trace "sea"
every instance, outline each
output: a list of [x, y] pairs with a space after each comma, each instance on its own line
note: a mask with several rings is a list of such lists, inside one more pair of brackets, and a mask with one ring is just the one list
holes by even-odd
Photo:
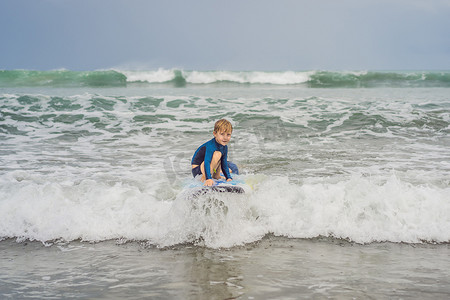
[[[122, 70], [70, 71], [0, 70], [0, 299], [59, 299], [64, 298], [105, 299], [367, 299], [449, 299], [450, 292], [450, 71], [204, 71], [160, 68], [152, 70]], [[190, 197], [192, 155], [199, 146], [213, 137], [214, 122], [224, 117], [234, 125], [227, 158], [239, 167], [239, 174], [233, 177], [247, 186], [246, 194], [221, 194]]]

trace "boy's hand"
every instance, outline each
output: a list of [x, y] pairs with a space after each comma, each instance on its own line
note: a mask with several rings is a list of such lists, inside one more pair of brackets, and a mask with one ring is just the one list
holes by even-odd
[[214, 185], [214, 180], [210, 179], [207, 179], [204, 184], [204, 186], [210, 186]]

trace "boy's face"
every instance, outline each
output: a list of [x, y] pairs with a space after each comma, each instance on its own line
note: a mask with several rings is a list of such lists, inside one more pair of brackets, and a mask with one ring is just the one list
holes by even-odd
[[214, 131], [213, 134], [217, 142], [222, 145], [225, 146], [228, 144], [231, 138], [231, 132], [218, 132]]

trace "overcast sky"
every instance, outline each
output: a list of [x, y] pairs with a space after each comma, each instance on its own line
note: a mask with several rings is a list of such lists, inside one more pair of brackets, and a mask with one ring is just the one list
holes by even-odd
[[136, 69], [181, 68], [188, 70], [263, 70], [270, 71], [293, 70], [385, 70], [450, 69], [450, 0], [227, 0], [162, 0], [158, 1], [146, 0], [0, 0], [0, 69], [28, 69], [45, 70], [65, 68], [72, 70], [90, 70], [114, 68]]

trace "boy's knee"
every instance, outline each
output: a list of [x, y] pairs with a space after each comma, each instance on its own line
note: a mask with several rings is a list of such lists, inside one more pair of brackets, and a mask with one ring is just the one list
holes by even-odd
[[213, 154], [213, 160], [216, 160], [217, 161], [221, 159], [222, 153], [219, 151], [215, 151]]

